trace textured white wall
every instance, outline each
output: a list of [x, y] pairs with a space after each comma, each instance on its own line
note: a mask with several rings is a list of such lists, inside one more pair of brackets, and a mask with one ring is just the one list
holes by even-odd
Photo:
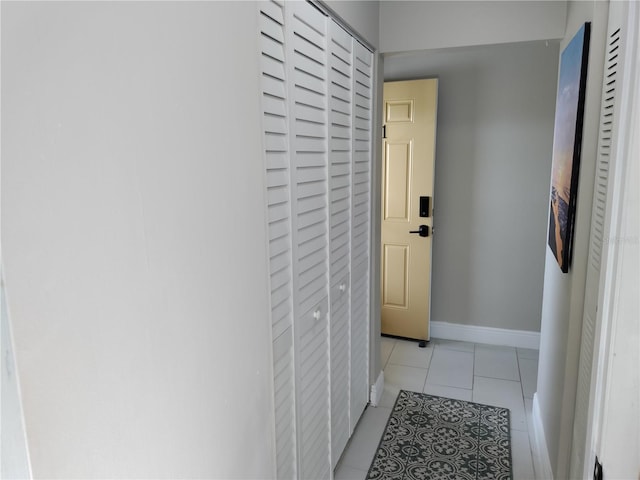
[[572, 262], [568, 274], [563, 274], [548, 246], [546, 253], [537, 394], [550, 459], [555, 478], [568, 478], [579, 354], [592, 206], [604, 59], [604, 48], [607, 25], [608, 3], [595, 0], [569, 2], [566, 34], [561, 43], [560, 52], [564, 49], [584, 22], [591, 21], [591, 35], [580, 169]]
[[2, 251], [34, 476], [52, 478], [259, 478], [273, 475], [273, 444], [263, 174], [261, 149], [256, 5], [244, 2], [180, 3], [2, 3]]
[[548, 203], [548, 189], [551, 161], [557, 69], [558, 42], [524, 42], [524, 43], [433, 51], [385, 56], [385, 80], [439, 77], [439, 94], [435, 173], [434, 228], [431, 319], [437, 321], [539, 332], [541, 310]]
[[428, 1], [382, 0], [380, 4], [380, 50], [384, 53], [478, 45], [482, 45], [563, 38], [566, 15], [566, 1], [529, 1], [525, 0], [489, 1]]

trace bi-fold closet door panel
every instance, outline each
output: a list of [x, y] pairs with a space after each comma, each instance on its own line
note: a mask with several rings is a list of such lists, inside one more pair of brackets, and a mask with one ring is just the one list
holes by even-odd
[[350, 425], [351, 335], [350, 317], [351, 313], [350, 293], [351, 247], [352, 164], [353, 126], [353, 37], [333, 21], [329, 23], [329, 125], [330, 129], [329, 148], [330, 196], [330, 288], [331, 341], [330, 345], [331, 363], [331, 417], [332, 463], [334, 468], [351, 435]]
[[289, 2], [285, 9], [289, 57], [291, 61], [290, 76], [290, 98], [289, 107], [291, 115], [292, 139], [293, 245], [295, 382], [296, 386], [299, 466], [299, 478], [331, 478], [330, 456], [329, 331], [328, 218], [328, 157], [327, 153], [328, 133], [327, 70], [327, 17], [307, 2]]
[[370, 290], [372, 171], [373, 54], [359, 42], [354, 41], [354, 99], [352, 157], [352, 204], [351, 211], [352, 221], [351, 244], [351, 321], [350, 410], [350, 434], [368, 403], [369, 381], [369, 362]]
[[290, 120], [288, 101], [289, 96], [288, 63], [285, 48], [284, 10], [283, 4], [275, 2], [260, 2], [259, 15], [261, 57], [261, 79], [266, 181], [271, 314], [273, 353], [273, 377], [276, 450], [276, 478], [291, 479], [298, 478], [297, 461], [297, 435], [295, 405], [293, 303], [293, 249], [292, 224]]
[[329, 109], [330, 135], [329, 142], [330, 200], [331, 364], [332, 436], [332, 458], [334, 467], [368, 402], [369, 320], [369, 286], [371, 191], [372, 53], [334, 21], [329, 22]]
[[[371, 53], [335, 22], [308, 2], [259, 2], [262, 67], [262, 93], [269, 247], [277, 478], [329, 478], [367, 402], [368, 390], [369, 259], [371, 138]], [[362, 277], [354, 279], [353, 271]]]

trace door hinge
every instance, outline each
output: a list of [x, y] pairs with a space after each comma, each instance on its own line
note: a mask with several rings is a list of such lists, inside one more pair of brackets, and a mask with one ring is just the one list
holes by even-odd
[[388, 138], [386, 136], [386, 125], [383, 125], [382, 130], [382, 138], [384, 139]]

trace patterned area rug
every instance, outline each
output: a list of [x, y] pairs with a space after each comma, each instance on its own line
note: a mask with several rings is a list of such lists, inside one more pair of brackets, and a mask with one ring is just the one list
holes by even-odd
[[510, 438], [510, 416], [509, 409], [401, 390], [399, 394], [367, 476], [368, 480], [461, 479], [512, 479], [512, 462]]

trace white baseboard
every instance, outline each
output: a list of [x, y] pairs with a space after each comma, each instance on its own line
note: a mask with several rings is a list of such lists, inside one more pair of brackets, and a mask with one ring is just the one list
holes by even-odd
[[370, 398], [370, 402], [373, 407], [378, 406], [384, 391], [384, 373], [385, 372], [381, 371], [375, 383], [371, 388]]
[[537, 393], [534, 393], [532, 411], [532, 417], [534, 440], [532, 447], [532, 457], [536, 479], [553, 480], [553, 475], [542, 421], [540, 409], [538, 401]]
[[540, 340], [540, 332], [535, 332], [469, 325], [457, 324], [445, 322], [430, 321], [430, 337], [436, 338], [486, 344], [508, 346], [539, 350]]

